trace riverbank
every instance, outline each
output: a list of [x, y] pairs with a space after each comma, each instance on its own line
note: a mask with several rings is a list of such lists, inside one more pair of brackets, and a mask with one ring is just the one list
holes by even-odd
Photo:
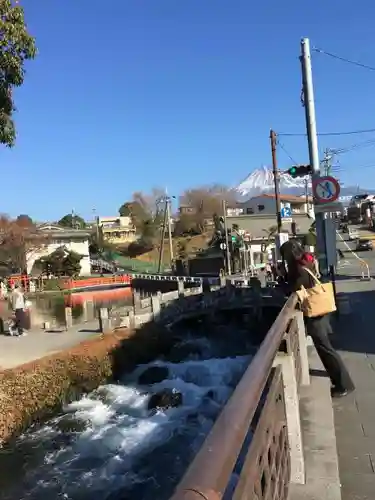
[[164, 335], [162, 331], [150, 324], [138, 330], [123, 329], [104, 335], [97, 331], [98, 322], [86, 324], [83, 328], [73, 328], [69, 331], [43, 332], [30, 332], [27, 337], [0, 337], [0, 364], [3, 370], [0, 374], [0, 444], [21, 433], [32, 424], [41, 422], [60, 411], [64, 405], [95, 389], [101, 384], [111, 381], [117, 380], [119, 376], [134, 369], [136, 364], [149, 361], [168, 348], [173, 339]]
[[34, 328], [28, 331], [26, 337], [13, 337], [6, 335], [0, 335], [0, 370], [10, 369], [25, 364], [70, 348], [82, 342], [99, 336], [99, 327], [98, 320], [89, 322], [71, 327], [68, 331], [62, 328], [51, 331], [42, 330], [41, 328]]

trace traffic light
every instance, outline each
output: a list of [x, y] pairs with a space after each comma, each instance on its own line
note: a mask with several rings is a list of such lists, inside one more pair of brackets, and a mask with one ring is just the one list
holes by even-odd
[[289, 174], [292, 178], [303, 177], [312, 174], [312, 167], [309, 165], [295, 165], [297, 166], [293, 166], [287, 170], [287, 174]]

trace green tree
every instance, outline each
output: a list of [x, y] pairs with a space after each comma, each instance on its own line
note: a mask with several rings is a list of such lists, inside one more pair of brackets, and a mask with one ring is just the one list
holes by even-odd
[[74, 277], [78, 276], [79, 275], [81, 270], [81, 266], [80, 262], [82, 258], [82, 256], [75, 252], [72, 251], [68, 252], [63, 260], [63, 271], [65, 276]]
[[67, 214], [59, 220], [58, 225], [62, 226], [62, 227], [78, 229], [83, 229], [87, 226], [83, 218], [77, 215], [69, 214]]
[[42, 269], [43, 272], [48, 275], [75, 277], [79, 275], [81, 268], [80, 263], [82, 256], [75, 252], [69, 251], [64, 247], [60, 247], [50, 254], [38, 260], [35, 264]]
[[10, 147], [14, 146], [16, 137], [15, 125], [13, 119], [13, 114], [16, 109], [13, 98], [13, 89], [22, 85], [24, 81], [25, 72], [24, 65], [25, 61], [34, 58], [36, 54], [36, 50], [35, 39], [28, 33], [24, 17], [24, 9], [11, 0], [0, 0], [0, 111], [0, 143], [4, 144]]

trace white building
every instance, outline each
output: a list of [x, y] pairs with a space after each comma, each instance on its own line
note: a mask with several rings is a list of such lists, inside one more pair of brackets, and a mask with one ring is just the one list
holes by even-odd
[[98, 224], [102, 232], [104, 239], [111, 243], [121, 245], [128, 244], [136, 240], [136, 229], [132, 221], [131, 217], [127, 216], [116, 216], [112, 217], [98, 217]]
[[51, 254], [56, 250], [62, 247], [69, 252], [74, 252], [82, 256], [80, 263], [81, 267], [80, 276], [89, 276], [91, 273], [91, 268], [89, 252], [89, 246], [90, 232], [85, 230], [71, 229], [67, 229], [56, 225], [44, 224], [38, 227], [38, 232], [46, 236], [45, 241], [41, 240], [40, 244], [34, 247], [30, 247], [26, 252], [26, 266], [28, 274], [32, 274], [33, 268], [36, 261]]
[[[239, 204], [238, 209], [242, 209], [242, 214], [246, 215], [261, 214], [261, 215], [276, 214], [275, 194], [263, 194], [252, 198], [245, 202]], [[290, 208], [292, 214], [300, 214], [309, 213], [311, 210], [313, 205], [313, 201], [311, 197], [306, 198], [306, 196], [282, 195], [281, 193], [280, 198], [280, 202], [281, 208]], [[229, 215], [238, 215], [236, 214], [228, 214]]]

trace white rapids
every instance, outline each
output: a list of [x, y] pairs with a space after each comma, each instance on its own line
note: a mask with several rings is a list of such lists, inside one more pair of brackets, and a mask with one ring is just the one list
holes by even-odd
[[[32, 429], [16, 440], [13, 451], [23, 458], [21, 470], [15, 470], [12, 488], [0, 488], [0, 500], [41, 500], [54, 499], [77, 500], [167, 500], [171, 495], [175, 486], [202, 443], [223, 405], [229, 397], [250, 360], [249, 356], [203, 359], [195, 354], [180, 363], [158, 361], [140, 366], [118, 384], [103, 385], [88, 395], [67, 406], [62, 414], [38, 429]], [[151, 394], [163, 389], [170, 389], [182, 393], [183, 403], [180, 407], [163, 410], [148, 410], [147, 406]], [[148, 386], [138, 386], [138, 377], [147, 368], [155, 365], [168, 367], [168, 378], [159, 383]], [[196, 339], [196, 342], [208, 343], [207, 339]]]

